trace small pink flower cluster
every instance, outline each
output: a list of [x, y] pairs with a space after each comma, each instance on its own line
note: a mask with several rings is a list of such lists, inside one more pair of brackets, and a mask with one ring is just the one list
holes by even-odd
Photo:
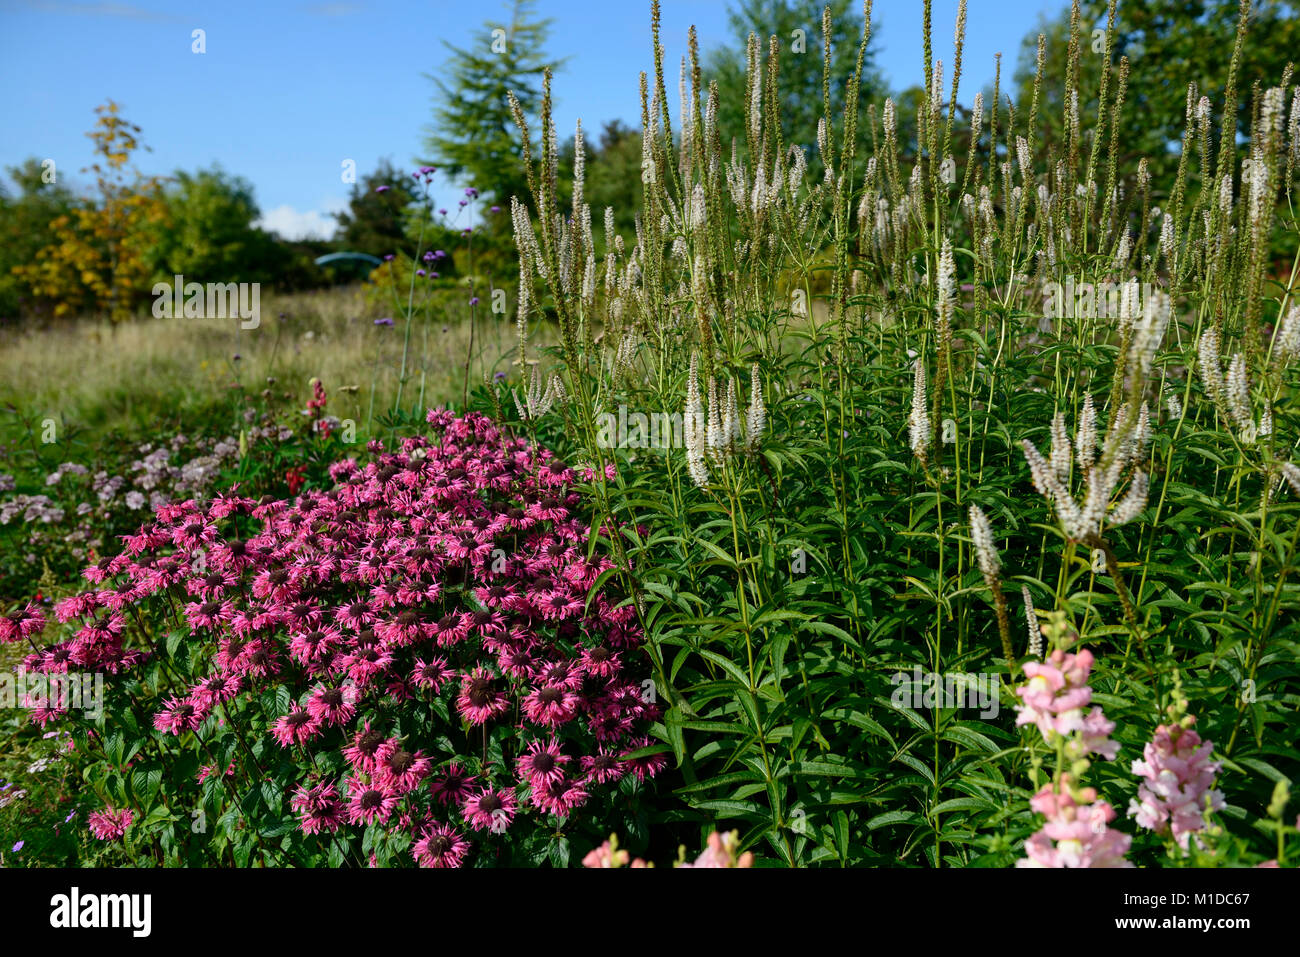
[[641, 858], [631, 859], [628, 851], [617, 848], [617, 841], [612, 839], [604, 842], [585, 856], [582, 863], [585, 868], [604, 869], [616, 869], [621, 867], [640, 868], [646, 868], [650, 866]]
[[1063, 776], [1059, 791], [1051, 784], [1045, 785], [1031, 800], [1031, 808], [1047, 818], [1043, 827], [1025, 842], [1026, 857], [1016, 862], [1018, 868], [1130, 868], [1135, 865], [1124, 859], [1133, 840], [1130, 836], [1109, 828], [1108, 824], [1117, 815], [1109, 803], [1098, 800], [1093, 788], [1072, 789], [1068, 776]]
[[683, 862], [676, 866], [683, 868], [753, 868], [754, 856], [752, 852], [745, 852], [737, 856], [736, 851], [740, 843], [738, 831], [721, 834], [715, 831], [709, 835], [706, 848], [693, 863]]
[[[1025, 703], [1018, 707], [1017, 726], [1034, 724], [1049, 745], [1064, 739], [1064, 751], [1072, 759], [1081, 759], [1092, 753], [1114, 761], [1120, 745], [1109, 738], [1115, 724], [1105, 718], [1101, 707], [1091, 706], [1092, 690], [1087, 684], [1095, 659], [1087, 648], [1071, 654], [1058, 648], [1043, 662], [1029, 662], [1024, 666], [1029, 682], [1014, 691]], [[1107, 826], [1117, 816], [1109, 803], [1098, 800], [1094, 788], [1076, 789], [1068, 774], [1062, 774], [1058, 781], [1044, 785], [1030, 802], [1033, 809], [1047, 818], [1042, 828], [1025, 841], [1026, 858], [1017, 862], [1018, 867], [1063, 867], [1102, 868], [1134, 866], [1124, 860], [1132, 838]]]
[[1189, 715], [1182, 722], [1158, 726], [1152, 741], [1145, 746], [1143, 759], [1132, 762], [1132, 771], [1143, 778], [1136, 798], [1131, 800], [1128, 815], [1135, 818], [1138, 825], [1151, 829], [1161, 836], [1172, 834], [1182, 848], [1187, 849], [1190, 836], [1204, 829], [1205, 810], [1216, 811], [1224, 807], [1224, 795], [1211, 787], [1220, 764], [1209, 760], [1214, 745], [1202, 739], [1191, 727], [1196, 718]]
[[[121, 673], [145, 662], [157, 649], [133, 647], [127, 612], [150, 597], [176, 604], [192, 659], [205, 663], [206, 675], [164, 703], [154, 727], [176, 736], [240, 716], [269, 688], [286, 687], [291, 701], [267, 729], [300, 770], [287, 789], [305, 834], [327, 834], [346, 826], [385, 825], [411, 835], [415, 861], [426, 866], [458, 866], [471, 848], [459, 828], [501, 835], [528, 804], [540, 814], [567, 818], [599, 790], [629, 775], [644, 781], [666, 765], [664, 755], [627, 757], [650, 744], [644, 726], [660, 712], [643, 697], [639, 675], [641, 634], [632, 608], [590, 588], [612, 563], [589, 555], [574, 470], [520, 438], [508, 438], [484, 416], [431, 411], [427, 419], [441, 434], [441, 443], [411, 437], [395, 455], [373, 442], [373, 463], [338, 462], [329, 469], [337, 487], [287, 500], [252, 500], [232, 491], [205, 504], [188, 501], [158, 508], [156, 522], [125, 538], [125, 553], [101, 560], [83, 573], [94, 588], [57, 603], [56, 616], [76, 629], [70, 639], [26, 656], [29, 671], [65, 672], [75, 667]], [[466, 740], [461, 727], [474, 729], [467, 755], [483, 754], [490, 734], [502, 754], [467, 773], [438, 740]], [[28, 639], [45, 625], [31, 606], [0, 621], [0, 641]], [[311, 756], [324, 750], [340, 752], [345, 771], [322, 779]], [[48, 708], [34, 716], [42, 724], [63, 713]]]
[[104, 810], [92, 812], [88, 815], [88, 822], [90, 831], [96, 838], [106, 841], [115, 841], [121, 839], [134, 820], [134, 813], [128, 809], [117, 810], [109, 808]]
[[1074, 654], [1056, 649], [1045, 662], [1027, 662], [1023, 668], [1030, 681], [1014, 691], [1025, 703], [1017, 708], [1016, 726], [1032, 724], [1039, 728], [1045, 742], [1051, 743], [1052, 732], [1071, 739], [1070, 748], [1075, 757], [1096, 753], [1108, 760], [1115, 760], [1119, 745], [1108, 737], [1114, 728], [1114, 723], [1107, 720], [1101, 708], [1094, 705], [1086, 714], [1084, 710], [1091, 702], [1092, 690], [1087, 683], [1094, 661], [1092, 653], [1085, 648]]
[[[692, 863], [680, 859], [675, 866], [679, 868], [753, 868], [754, 856], [752, 852], [736, 853], [740, 843], [739, 832], [733, 830], [724, 834], [715, 831], [708, 836], [706, 849]], [[629, 861], [630, 855], [626, 850], [619, 849], [616, 835], [589, 852], [583, 859], [583, 866], [587, 868], [646, 868], [654, 866], [638, 858]], [[685, 846], [680, 850], [681, 858], [685, 857]]]

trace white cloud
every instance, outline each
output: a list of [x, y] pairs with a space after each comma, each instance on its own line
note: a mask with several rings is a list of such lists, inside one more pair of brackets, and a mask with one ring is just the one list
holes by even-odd
[[328, 239], [332, 237], [337, 227], [337, 222], [329, 213], [335, 209], [342, 208], [343, 204], [328, 203], [324, 209], [300, 211], [287, 204], [281, 205], [264, 213], [256, 225], [278, 234], [283, 238], [291, 240], [308, 239]]

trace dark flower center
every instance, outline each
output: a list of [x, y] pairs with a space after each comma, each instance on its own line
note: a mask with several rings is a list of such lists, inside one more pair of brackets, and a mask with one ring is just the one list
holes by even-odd
[[401, 775], [408, 771], [414, 764], [416, 759], [413, 754], [399, 749], [392, 754], [388, 759], [386, 763], [389, 770], [396, 775]]
[[536, 754], [532, 762], [533, 768], [538, 772], [544, 774], [548, 773], [554, 769], [555, 765], [555, 757], [549, 752], [544, 751]]
[[488, 679], [480, 677], [475, 679], [471, 682], [467, 697], [475, 707], [484, 707], [488, 705], [491, 699], [490, 690], [490, 683]]

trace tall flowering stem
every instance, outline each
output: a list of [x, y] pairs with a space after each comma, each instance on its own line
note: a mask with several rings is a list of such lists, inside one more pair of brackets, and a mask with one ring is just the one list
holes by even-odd
[[1099, 706], [1091, 705], [1092, 691], [1087, 683], [1095, 660], [1086, 648], [1070, 654], [1063, 649], [1071, 636], [1060, 613], [1055, 613], [1048, 627], [1056, 646], [1045, 662], [1028, 662], [1023, 668], [1030, 681], [1014, 690], [1023, 703], [1018, 707], [1017, 726], [1034, 725], [1056, 754], [1056, 772], [1031, 801], [1031, 807], [1047, 819], [1043, 827], [1025, 842], [1026, 857], [1016, 865], [1022, 867], [1131, 867], [1124, 859], [1132, 839], [1108, 827], [1116, 815], [1109, 803], [1097, 800], [1095, 789], [1077, 787], [1077, 778], [1087, 770], [1091, 754], [1113, 762], [1120, 746], [1108, 736], [1115, 728]]

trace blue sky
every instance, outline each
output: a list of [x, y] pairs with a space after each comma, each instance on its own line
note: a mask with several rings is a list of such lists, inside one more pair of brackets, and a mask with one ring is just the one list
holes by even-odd
[[[29, 156], [54, 159], [62, 182], [85, 184], [79, 170], [91, 161], [91, 143], [84, 135], [94, 122], [93, 108], [109, 98], [118, 101], [154, 152], [138, 156], [144, 172], [162, 174], [219, 165], [252, 181], [267, 226], [290, 236], [332, 231], [329, 212], [343, 207], [349, 189], [340, 176], [346, 159], [363, 174], [385, 156], [404, 169], [421, 153], [422, 130], [430, 120], [434, 87], [424, 74], [439, 72], [447, 54], [443, 39], [459, 46], [491, 42], [482, 21], [506, 16], [506, 3], [471, 4], [458, 0], [328, 0], [314, 3], [274, 0], [74, 2], [70, 0], [0, 0], [0, 167], [13, 166]], [[607, 119], [639, 119], [638, 73], [651, 67], [648, 0], [538, 0], [537, 11], [553, 19], [550, 53], [569, 59], [556, 78], [557, 125], [567, 136], [580, 116], [586, 129], [596, 132]], [[970, 0], [962, 100], [992, 79], [995, 52], [1004, 53], [1004, 69], [1013, 69], [1023, 36], [1066, 0]], [[894, 89], [919, 82], [921, 55], [920, 0], [875, 0], [878, 64]], [[663, 0], [663, 34], [668, 64], [680, 62], [689, 25], [696, 25], [704, 51], [731, 41], [725, 0]], [[949, 64], [957, 0], [934, 0], [935, 55]], [[193, 53], [192, 30], [203, 29], [206, 53]], [[816, 43], [820, 25], [809, 24], [809, 47]], [[668, 85], [676, 88], [675, 66]]]

